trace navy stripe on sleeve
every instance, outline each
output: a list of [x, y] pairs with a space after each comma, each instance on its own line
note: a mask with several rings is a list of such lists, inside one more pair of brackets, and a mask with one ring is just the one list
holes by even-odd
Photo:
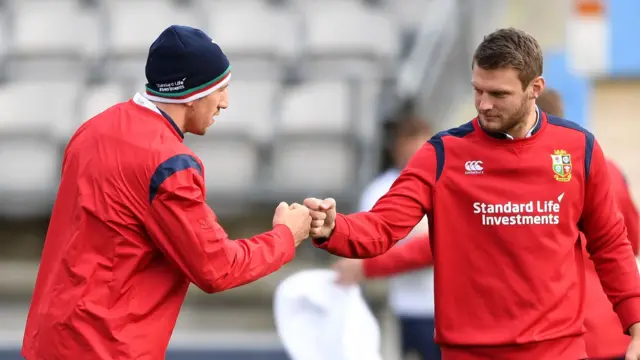
[[202, 177], [202, 169], [200, 164], [193, 156], [185, 154], [178, 154], [166, 160], [157, 167], [151, 178], [149, 193], [149, 201], [152, 202], [156, 195], [160, 187], [165, 180], [177, 172], [189, 169], [195, 169]]
[[469, 134], [474, 131], [474, 128], [472, 122], [467, 122], [469, 123], [464, 124], [459, 127], [450, 129], [446, 131], [441, 132], [433, 136], [428, 142], [433, 146], [435, 150], [436, 160], [436, 181], [438, 181], [443, 171], [445, 162], [445, 150], [443, 140], [442, 138], [445, 136], [452, 136], [456, 137], [461, 138]]
[[595, 140], [594, 135], [590, 132], [574, 122], [553, 116], [547, 114], [549, 124], [567, 128], [581, 132], [585, 135], [585, 157], [584, 161], [585, 177], [585, 181], [588, 181], [589, 176]]
[[440, 177], [444, 167], [444, 163], [445, 151], [441, 132], [432, 137], [428, 142], [433, 146], [435, 150], [436, 160], [436, 182]]
[[588, 181], [593, 152], [595, 139], [593, 134], [587, 131], [586, 130], [585, 137], [585, 180]]

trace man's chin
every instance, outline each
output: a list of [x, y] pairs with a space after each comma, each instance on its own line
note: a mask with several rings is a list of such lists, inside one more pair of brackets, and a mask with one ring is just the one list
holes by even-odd
[[480, 118], [479, 121], [482, 128], [488, 131], [497, 131], [502, 127], [502, 123], [498, 119], [494, 119]]

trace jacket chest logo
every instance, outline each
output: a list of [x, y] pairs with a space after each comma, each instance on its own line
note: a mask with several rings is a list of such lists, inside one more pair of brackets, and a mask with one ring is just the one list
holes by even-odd
[[552, 168], [554, 173], [554, 177], [557, 181], [562, 182], [569, 182], [572, 177], [572, 166], [571, 155], [564, 150], [555, 150], [551, 156], [552, 162]]

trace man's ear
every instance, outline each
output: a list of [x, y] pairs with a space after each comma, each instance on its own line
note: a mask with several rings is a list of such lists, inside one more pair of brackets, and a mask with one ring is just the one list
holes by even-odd
[[541, 76], [537, 76], [532, 82], [532, 88], [531, 95], [532, 99], [537, 99], [544, 90], [545, 86], [545, 79]]

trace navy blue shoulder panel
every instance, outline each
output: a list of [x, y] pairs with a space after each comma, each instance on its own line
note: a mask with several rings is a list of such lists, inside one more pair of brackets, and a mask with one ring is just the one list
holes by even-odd
[[436, 156], [436, 182], [440, 177], [444, 168], [445, 158], [445, 151], [443, 141], [443, 136], [452, 136], [461, 138], [469, 134], [474, 131], [474, 128], [472, 122], [467, 122], [469, 123], [464, 124], [459, 127], [450, 129], [439, 133], [433, 136], [428, 142], [434, 147]]
[[579, 125], [571, 121], [561, 118], [553, 116], [547, 114], [548, 122], [553, 125], [571, 129], [583, 133], [585, 136], [585, 158], [584, 162], [585, 174], [585, 182], [589, 177], [591, 164], [595, 140], [595, 138], [593, 134]]
[[151, 178], [149, 193], [149, 201], [152, 202], [156, 195], [162, 183], [169, 177], [177, 172], [189, 169], [195, 169], [202, 177], [202, 169], [200, 164], [193, 156], [185, 154], [178, 154], [166, 160], [157, 167]]

